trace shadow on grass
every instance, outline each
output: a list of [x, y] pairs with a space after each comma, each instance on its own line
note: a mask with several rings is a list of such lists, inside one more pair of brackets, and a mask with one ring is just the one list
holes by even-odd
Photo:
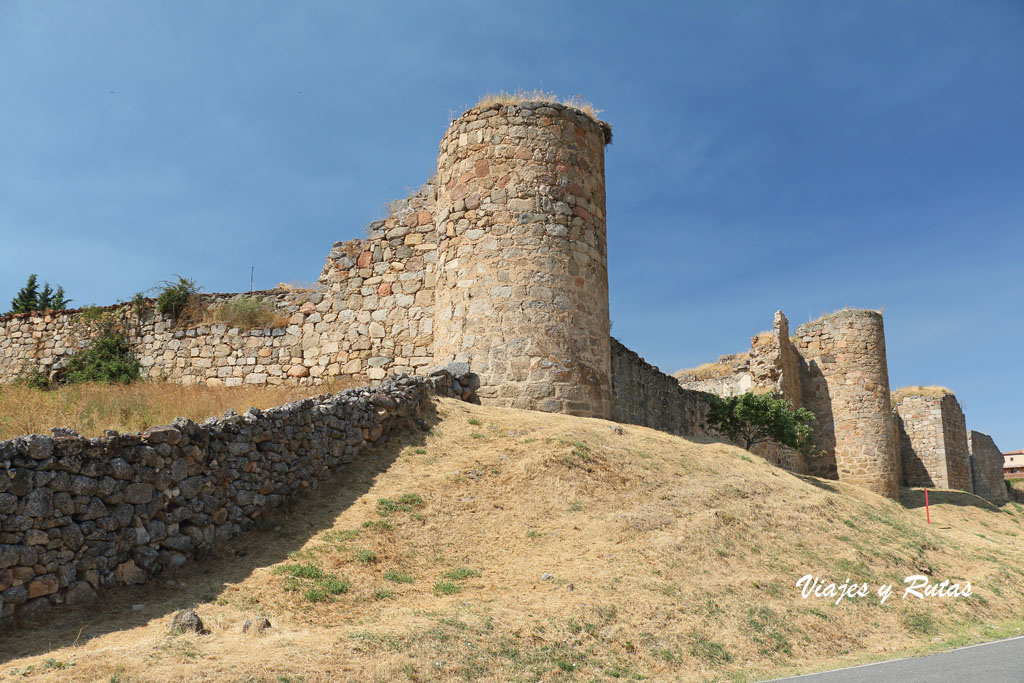
[[[967, 507], [973, 507], [991, 512], [1002, 513], [1001, 509], [989, 501], [973, 494], [962, 491], [928, 489], [928, 501], [930, 505], [953, 505]], [[899, 488], [899, 501], [902, 506], [908, 509], [925, 508], [925, 488]]]
[[[175, 571], [166, 571], [143, 586], [120, 587], [103, 591], [98, 605], [88, 610], [64, 608], [55, 610], [51, 618], [43, 622], [24, 622], [0, 633], [0, 664], [10, 659], [44, 654], [55, 649], [84, 643], [92, 638], [145, 625], [155, 620], [167, 621], [175, 611], [214, 601], [227, 586], [241, 582], [250, 576], [254, 570], [281, 562], [319, 532], [332, 527], [337, 517], [371, 489], [379, 475], [387, 471], [405, 448], [424, 445], [429, 433], [412, 428], [391, 435], [388, 441], [365, 452], [303, 496], [293, 498], [258, 524], [264, 531], [254, 530], [218, 547], [206, 559], [195, 560]], [[432, 413], [422, 416], [430, 428], [439, 423], [435, 401]]]
[[806, 475], [796, 474], [793, 476], [795, 476], [806, 483], [830, 492], [837, 493], [838, 489], [827, 481], [816, 477]]

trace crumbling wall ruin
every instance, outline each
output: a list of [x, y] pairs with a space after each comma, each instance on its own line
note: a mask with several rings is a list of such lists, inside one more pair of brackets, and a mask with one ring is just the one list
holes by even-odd
[[860, 484], [894, 498], [898, 485], [940, 487], [972, 492], [998, 502], [1006, 499], [1001, 456], [989, 437], [972, 431], [969, 443], [965, 417], [955, 396], [945, 388], [901, 388], [894, 406], [889, 386], [881, 313], [864, 310], [842, 310], [799, 327], [791, 337], [787, 320], [780, 310], [775, 315], [773, 329], [754, 336], [745, 363], [722, 368], [730, 371], [711, 381], [697, 382], [690, 370], [674, 374], [685, 389], [705, 388], [719, 395], [731, 395], [737, 381], [749, 379], [752, 392], [769, 392], [815, 413], [814, 432], [819, 457], [805, 457], [774, 443], [752, 450], [788, 470]]
[[1003, 470], [1004, 458], [1000, 450], [989, 435], [971, 429], [968, 439], [972, 477], [973, 492], [978, 495], [997, 503], [1005, 502], [1008, 498]]
[[940, 396], [911, 394], [902, 397], [894, 407], [899, 436], [899, 445], [904, 483], [909, 486], [935, 487], [972, 491], [971, 475], [965, 417], [953, 393]]

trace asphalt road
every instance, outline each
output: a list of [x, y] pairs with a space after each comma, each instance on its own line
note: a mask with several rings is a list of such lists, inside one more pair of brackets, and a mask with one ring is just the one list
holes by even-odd
[[949, 681], [976, 681], [980, 683], [1021, 683], [1024, 679], [1024, 636], [962, 648], [944, 653], [877, 663], [827, 672], [775, 680], [803, 683], [939, 683]]

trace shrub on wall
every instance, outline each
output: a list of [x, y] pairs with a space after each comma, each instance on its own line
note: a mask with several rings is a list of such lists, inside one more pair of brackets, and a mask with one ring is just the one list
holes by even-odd
[[112, 333], [94, 339], [82, 350], [70, 357], [61, 376], [62, 381], [66, 383], [88, 382], [119, 383], [127, 384], [140, 378], [140, 364], [122, 337]]
[[127, 384], [140, 378], [140, 365], [125, 338], [122, 320], [117, 312], [92, 306], [83, 310], [75, 321], [76, 333], [90, 340], [81, 350], [71, 356], [64, 367], [58, 374], [58, 380], [63, 383], [94, 382]]
[[177, 280], [164, 281], [159, 285], [156, 304], [158, 311], [162, 314], [169, 314], [176, 318], [180, 317], [192, 301], [194, 296], [198, 293], [199, 287], [195, 281], [176, 275]]
[[38, 390], [45, 391], [53, 388], [53, 383], [49, 375], [40, 369], [35, 367], [23, 367], [21, 371], [13, 381], [17, 384]]

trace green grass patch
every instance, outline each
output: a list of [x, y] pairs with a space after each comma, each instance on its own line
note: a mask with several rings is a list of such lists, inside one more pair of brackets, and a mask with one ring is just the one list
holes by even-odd
[[786, 628], [779, 616], [768, 607], [750, 607], [747, 612], [746, 619], [746, 626], [751, 635], [751, 640], [757, 645], [760, 654], [770, 657], [781, 654], [792, 655], [792, 648], [786, 636]]
[[458, 567], [447, 571], [442, 574], [442, 578], [445, 578], [454, 581], [464, 580], [468, 578], [481, 576], [481, 571], [464, 567]]
[[733, 658], [723, 645], [709, 639], [699, 632], [695, 631], [690, 636], [691, 641], [689, 651], [691, 655], [713, 665], [718, 665], [731, 662]]
[[363, 549], [358, 549], [355, 557], [357, 561], [363, 564], [370, 564], [375, 562], [379, 559], [377, 555], [374, 551]]
[[395, 570], [389, 570], [383, 573], [382, 579], [396, 583], [412, 584], [414, 580], [411, 574]]
[[324, 601], [333, 596], [349, 592], [351, 585], [350, 581], [345, 577], [326, 572], [319, 567], [311, 563], [293, 563], [275, 567], [271, 572], [276, 575], [282, 575], [286, 577], [282, 588], [288, 592], [301, 592], [304, 600], [315, 603]]
[[435, 595], [441, 596], [442, 595], [451, 595], [462, 591], [463, 587], [451, 581], [440, 581], [435, 583], [433, 588]]
[[379, 498], [376, 505], [376, 510], [378, 515], [386, 517], [399, 512], [412, 512], [414, 508], [422, 507], [425, 503], [420, 495], [413, 493], [407, 493], [396, 499], [386, 498]]
[[923, 612], [912, 612], [908, 611], [903, 614], [903, 623], [909, 632], [922, 635], [932, 635], [938, 633], [938, 628], [933, 618], [929, 613]]

